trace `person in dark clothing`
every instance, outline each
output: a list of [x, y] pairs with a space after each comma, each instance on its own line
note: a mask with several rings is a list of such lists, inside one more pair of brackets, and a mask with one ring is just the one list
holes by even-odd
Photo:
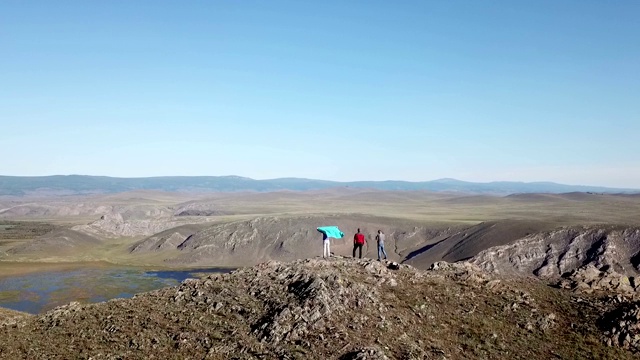
[[354, 237], [353, 257], [355, 258], [356, 254], [356, 250], [359, 250], [359, 258], [362, 258], [362, 250], [363, 246], [366, 242], [365, 237], [360, 231], [359, 227]]

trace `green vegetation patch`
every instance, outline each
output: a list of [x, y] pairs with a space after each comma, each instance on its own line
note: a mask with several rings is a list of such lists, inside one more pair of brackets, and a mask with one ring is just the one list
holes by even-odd
[[47, 234], [56, 228], [54, 225], [46, 223], [21, 221], [22, 222], [10, 221], [0, 222], [0, 240], [13, 239], [32, 239]]
[[0, 291], [0, 302], [16, 302], [21, 300], [21, 296], [22, 292], [18, 290], [9, 290], [5, 291]]

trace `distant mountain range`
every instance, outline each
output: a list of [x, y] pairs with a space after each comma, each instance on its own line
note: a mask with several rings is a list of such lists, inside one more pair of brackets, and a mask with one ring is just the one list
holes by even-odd
[[48, 195], [68, 195], [102, 193], [114, 193], [137, 190], [149, 190], [195, 192], [220, 192], [251, 191], [264, 192], [284, 190], [298, 191], [315, 190], [334, 188], [354, 188], [388, 190], [416, 190], [442, 192], [451, 192], [506, 195], [516, 193], [557, 193], [580, 192], [615, 193], [640, 193], [640, 189], [628, 189], [588, 186], [567, 185], [548, 182], [491, 182], [485, 183], [467, 182], [454, 179], [443, 179], [420, 182], [396, 181], [366, 181], [342, 182], [297, 178], [286, 178], [259, 180], [236, 176], [180, 176], [133, 178], [123, 178], [100, 176], [72, 175], [57, 175], [53, 176], [30, 177], [18, 176], [0, 176], [0, 195], [9, 195], [20, 196], [33, 194]]

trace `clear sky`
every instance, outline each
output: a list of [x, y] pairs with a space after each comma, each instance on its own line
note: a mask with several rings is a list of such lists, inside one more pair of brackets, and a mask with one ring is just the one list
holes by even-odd
[[255, 178], [300, 177], [334, 180], [429, 180], [446, 177], [470, 181], [517, 180], [640, 188], [640, 1], [563, 0], [535, 1], [298, 1], [0, 1], [0, 175], [86, 174], [131, 177], [170, 175], [237, 175]]

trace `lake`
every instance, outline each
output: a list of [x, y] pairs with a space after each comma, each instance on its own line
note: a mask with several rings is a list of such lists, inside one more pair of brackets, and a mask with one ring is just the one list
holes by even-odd
[[187, 278], [198, 278], [213, 273], [228, 272], [232, 269], [216, 268], [206, 268], [200, 269], [151, 271], [147, 269], [133, 268], [119, 268], [85, 268], [32, 273], [5, 277], [0, 277], [0, 307], [36, 314], [41, 313], [73, 301], [78, 301], [84, 303], [92, 303], [105, 301], [116, 298], [129, 298], [138, 293], [149, 291], [165, 287], [177, 285]]

